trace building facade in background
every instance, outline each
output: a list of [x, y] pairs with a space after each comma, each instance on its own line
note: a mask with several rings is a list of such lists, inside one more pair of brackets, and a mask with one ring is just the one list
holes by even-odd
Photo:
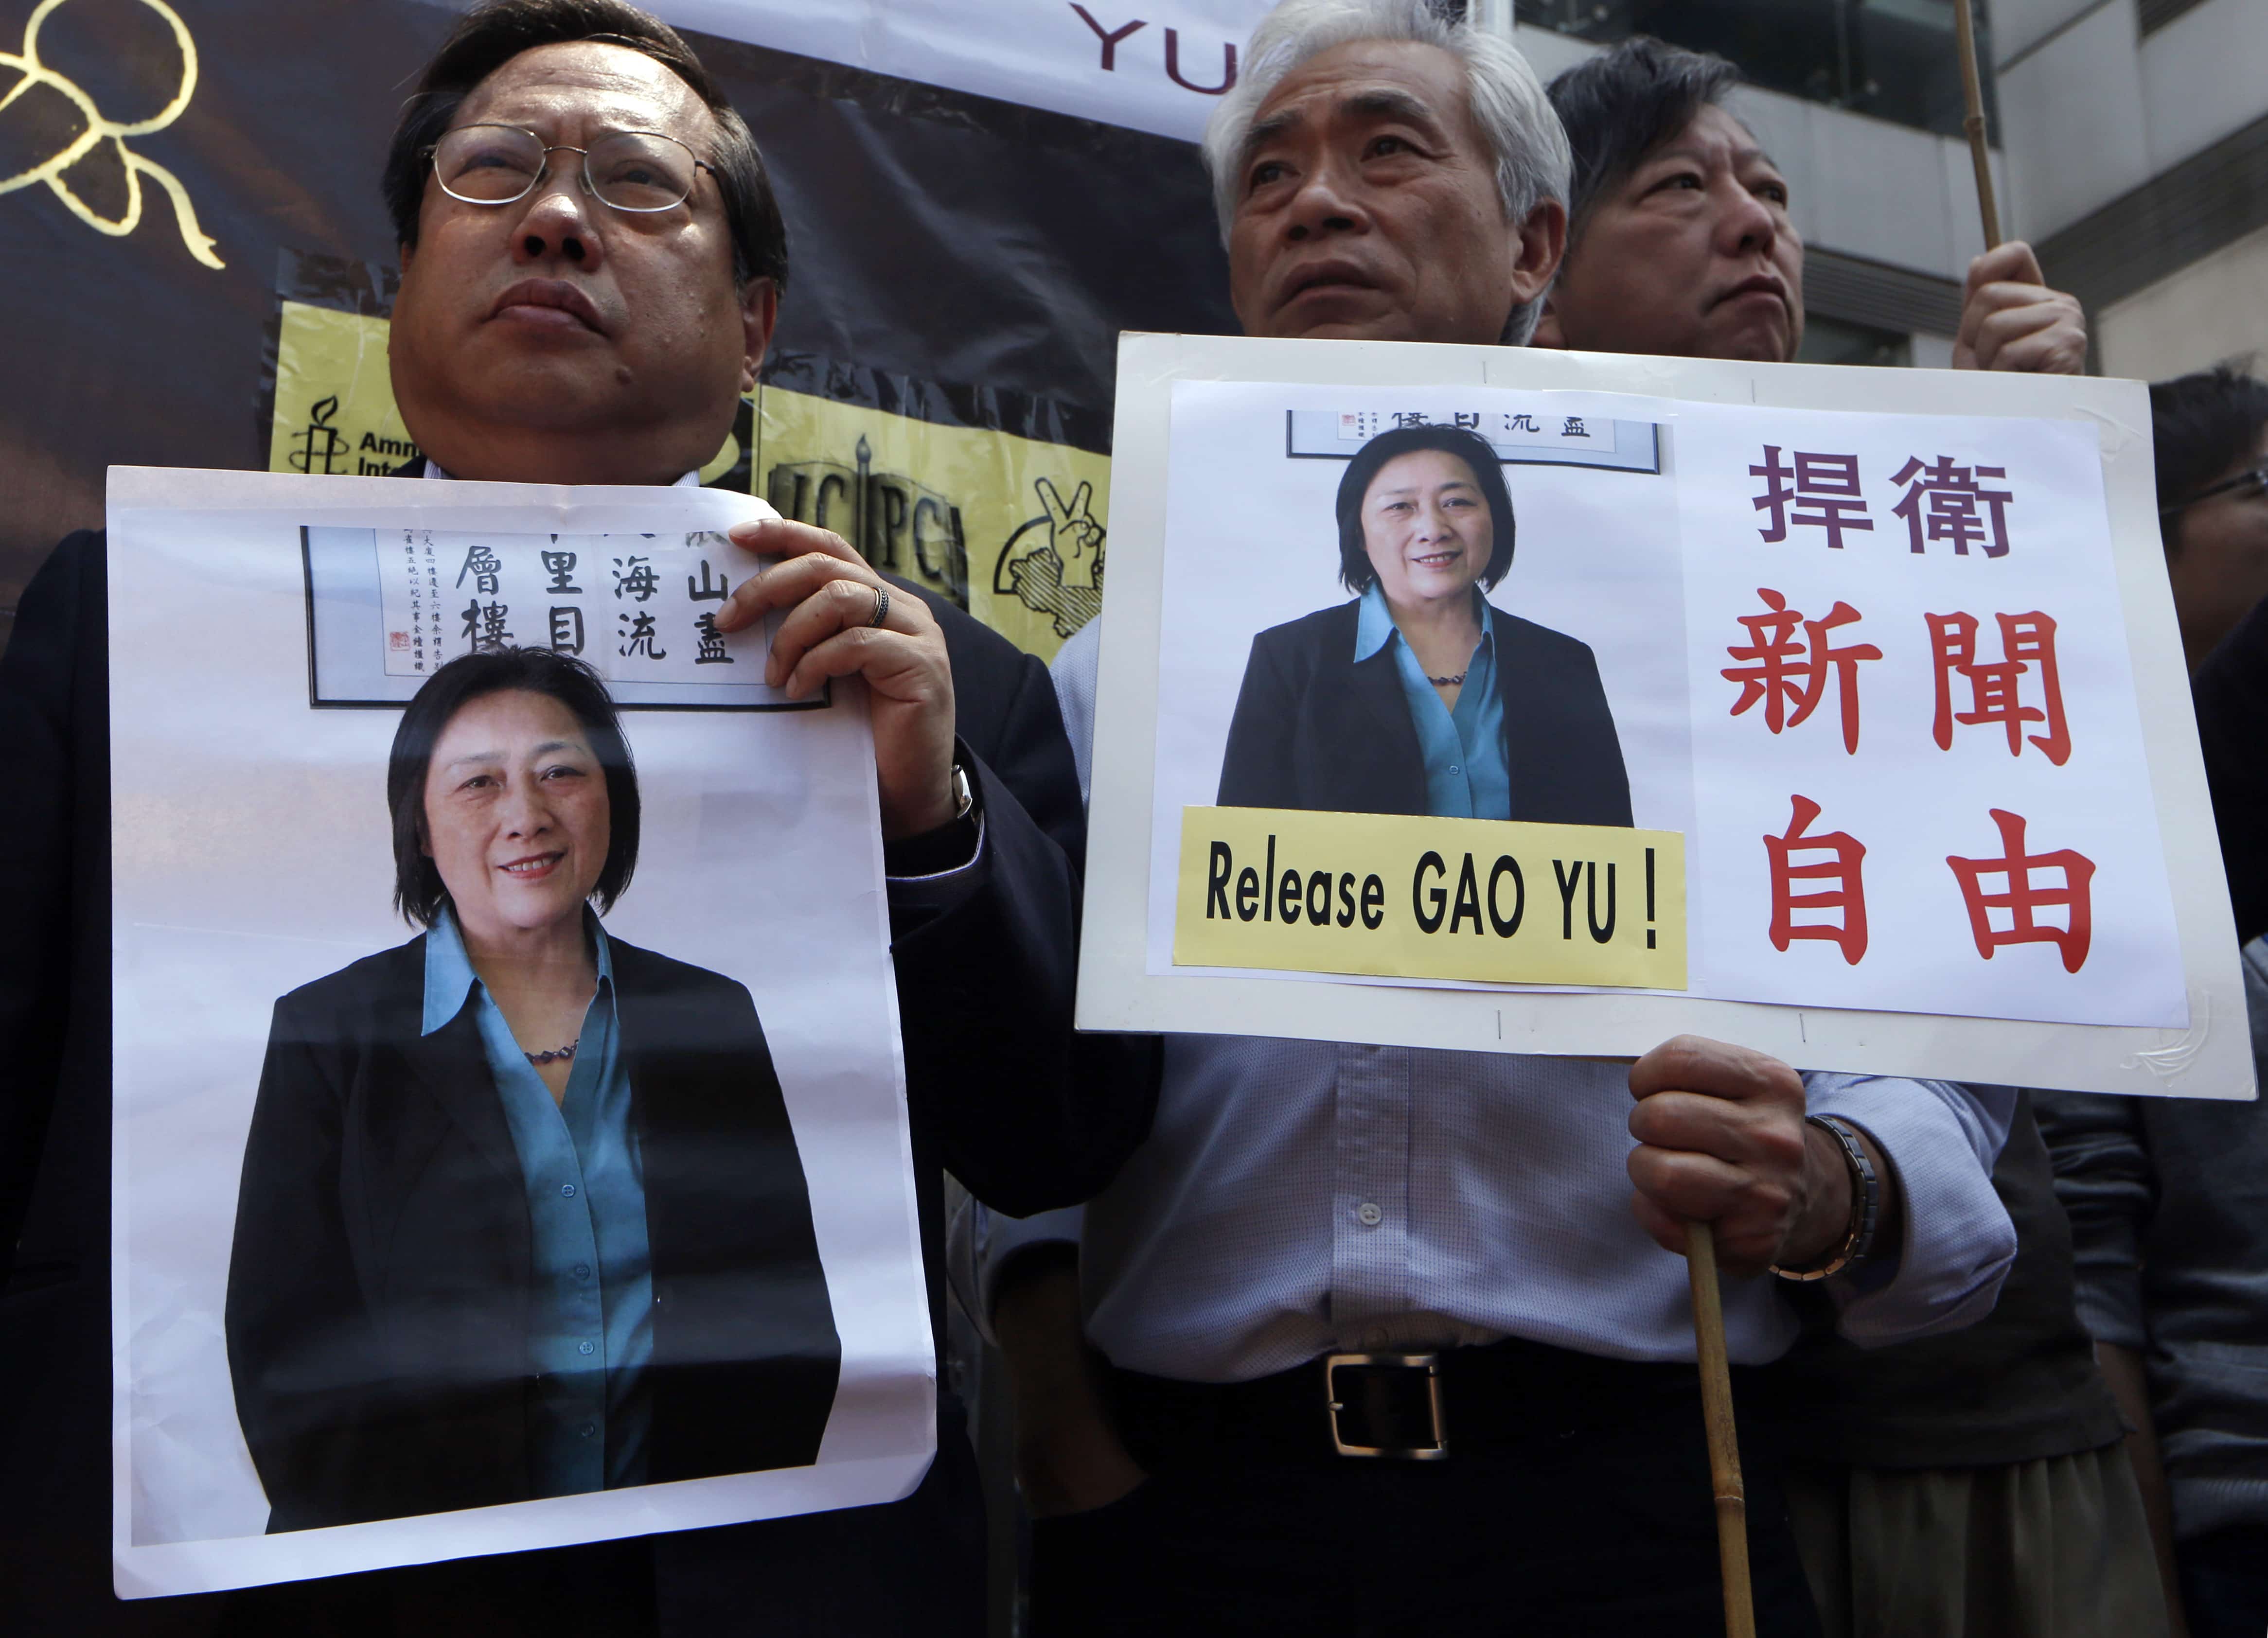
[[2260, 0], [1995, 0], [1994, 57], [2017, 227], [2038, 245], [2050, 277], [2082, 297], [2095, 331], [2099, 368], [2108, 374], [2157, 379], [2199, 369], [2230, 356], [2268, 351], [2268, 4]]

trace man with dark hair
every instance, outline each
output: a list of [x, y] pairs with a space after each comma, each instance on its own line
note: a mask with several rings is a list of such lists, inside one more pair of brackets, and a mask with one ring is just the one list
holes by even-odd
[[[681, 38], [620, 0], [494, 0], [463, 17], [405, 107], [386, 174], [404, 271], [389, 346], [396, 402], [426, 461], [395, 476], [648, 486], [687, 482], [722, 443], [767, 351], [787, 269], [784, 228], [753, 143]], [[733, 531], [743, 547], [784, 559], [744, 583], [717, 621], [726, 631], [780, 611], [769, 679], [801, 696], [831, 677], [863, 677], [871, 703], [920, 1216], [925, 1237], [939, 1219], [942, 1170], [1011, 1212], [1070, 1203], [1101, 1186], [1145, 1130], [1155, 1083], [1146, 1047], [1071, 1032], [1077, 858], [1083, 826], [1074, 770], [1044, 668], [938, 598], [878, 574], [831, 533], [778, 519]], [[4, 1481], [27, 1524], [0, 1576], [27, 1632], [194, 1632], [216, 1618], [211, 1599], [120, 1604], [109, 1596], [109, 846], [105, 540], [93, 532], [64, 541], [26, 591], [0, 679], [0, 1117], [37, 1157], [6, 1157], [0, 1230], [14, 1264], [0, 1333], [8, 1337]], [[939, 1403], [938, 1460], [914, 1495], [895, 1505], [289, 1585], [232, 1597], [229, 1630], [300, 1634], [974, 1633], [983, 1622], [982, 1504], [958, 1406]], [[943, 1337], [938, 1259], [930, 1256], [933, 1330]]]
[[[2017, 1230], [2018, 1256], [1991, 1314], [1966, 1331], [1866, 1350], [1837, 1335], [1822, 1304], [1807, 1336], [1772, 1370], [1772, 1403], [1786, 1434], [1796, 1531], [1829, 1638], [1950, 1632], [2145, 1634], [2164, 1629], [2163, 1602], [2117, 1414], [2075, 1311], [2070, 1226], [2055, 1201], [2049, 1159], [2027, 1102], [2021, 1101], [1992, 1182]], [[1802, 249], [1785, 178], [1724, 101], [1741, 78], [1727, 61], [1638, 37], [1566, 71], [1549, 89], [1571, 136], [1576, 178], [1570, 246], [1538, 339], [1574, 349], [1778, 361], [1792, 360], [1802, 337]], [[2084, 367], [2085, 332], [2076, 301], [2041, 287], [2029, 248], [2011, 242], [1971, 264], [1955, 366], [2075, 372]]]
[[2161, 534], [2186, 659], [2192, 674], [2268, 593], [2268, 385], [2235, 364], [2224, 363], [2212, 369], [2153, 385], [2150, 389]]
[[2260, 753], [2268, 718], [2268, 383], [2227, 364], [2152, 387], [2162, 533], [2183, 642], [2192, 671], [2192, 694], [2239, 939], [2248, 942], [2268, 931], [2268, 758]]
[[[1559, 75], [1549, 89], [1576, 156], [1567, 253], [1536, 336], [1537, 344], [1591, 350], [1786, 361], [1795, 358], [1804, 327], [1802, 245], [1789, 218], [1790, 188], [1776, 165], [1723, 101], [1741, 78], [1733, 63], [1639, 36]], [[2087, 358], [2083, 314], [2074, 297], [2044, 288], [2036, 256], [2022, 241], [2010, 241], [1973, 260], [1968, 273], [1954, 366], [2079, 374]]]
[[654, 18], [610, 0], [551, 0], [490, 14], [482, 27], [455, 33], [429, 64], [394, 132], [385, 161], [380, 185], [399, 245], [416, 246], [432, 149], [453, 125], [466, 99], [493, 72], [526, 49], [578, 39], [625, 46], [663, 65], [688, 87], [708, 110], [714, 123], [711, 165], [703, 162], [715, 181], [733, 246], [734, 285], [762, 278], [784, 295], [788, 274], [786, 231], [765, 164], [745, 121], [680, 35]]
[[[2191, 1638], [2256, 1638], [2268, 1624], [2268, 1236], [2259, 1181], [2268, 1175], [2268, 1103], [2041, 1093], [2038, 1112], [2077, 1241], [2080, 1311], [2134, 1431], [2128, 1439], [2162, 1550], [2171, 1557]], [[2259, 841], [2268, 809], [2261, 747], [2268, 734], [2268, 384], [2226, 364], [2151, 387], [2162, 534], [2236, 913], [2257, 1079], [2268, 1076], [2268, 907], [2260, 896]]]

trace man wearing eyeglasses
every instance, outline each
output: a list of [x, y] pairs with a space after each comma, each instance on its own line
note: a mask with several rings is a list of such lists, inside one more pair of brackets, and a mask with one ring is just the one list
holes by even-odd
[[[0, 676], [0, 1235], [17, 1274], [0, 1308], [9, 1392], [0, 1398], [0, 1484], [41, 1514], [37, 1538], [0, 1542], [0, 1625], [47, 1632], [306, 1634], [974, 1634], [983, 1626], [983, 1505], [958, 1407], [940, 1400], [938, 1460], [914, 1495], [895, 1505], [281, 1586], [216, 1600], [114, 1601], [108, 1590], [108, 841], [104, 540], [91, 533], [65, 541], [26, 591]], [[688, 483], [723, 442], [765, 355], [787, 277], [785, 228], [750, 133], [679, 36], [621, 0], [493, 0], [460, 20], [405, 106], [383, 175], [403, 269], [389, 344], [395, 400], [425, 459], [395, 476], [634, 487]], [[834, 534], [777, 519], [734, 531], [742, 547], [782, 560], [741, 585], [717, 621], [726, 631], [782, 611], [768, 679], [803, 696], [832, 677], [863, 677], [870, 695], [921, 1223], [938, 1224], [944, 1169], [1008, 1212], [1028, 1213], [1092, 1194], [1144, 1135], [1155, 1088], [1148, 1048], [1108, 1037], [1075, 1041], [1070, 1026], [1080, 796], [1046, 670], [927, 591], [879, 575]], [[942, 1337], [940, 1259], [927, 1243], [934, 1331]], [[765, 839], [747, 835], [740, 868], [760, 857]]]

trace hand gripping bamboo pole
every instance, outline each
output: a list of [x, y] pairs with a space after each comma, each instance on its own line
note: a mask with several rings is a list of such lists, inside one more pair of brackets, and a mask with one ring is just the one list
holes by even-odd
[[1955, 0], [1955, 32], [1965, 108], [1963, 125], [1973, 161], [1986, 250], [1997, 247], [2002, 241], [1994, 188], [1991, 173], [1970, 0]]
[[1756, 1632], [1747, 1542], [1744, 1490], [1736, 1438], [1721, 1299], [1712, 1224], [1705, 1222], [1688, 1222], [1686, 1251], [1692, 1300], [1705, 1421], [1718, 1525], [1727, 1638], [1755, 1638]]

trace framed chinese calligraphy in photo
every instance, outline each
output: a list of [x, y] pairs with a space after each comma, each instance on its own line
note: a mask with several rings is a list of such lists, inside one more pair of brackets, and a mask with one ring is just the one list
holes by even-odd
[[1118, 568], [1104, 608], [1079, 1022], [1087, 1028], [1211, 1031], [1506, 1051], [1631, 1056], [1686, 1030], [1760, 1047], [1802, 1067], [2122, 1091], [2242, 1096], [2252, 1084], [2235, 944], [2159, 545], [2142, 388], [2127, 383], [1352, 343], [1128, 336], [1123, 344], [1113, 503]]
[[761, 671], [777, 615], [737, 633], [718, 632], [715, 614], [757, 563], [718, 530], [594, 534], [436, 530], [410, 524], [381, 529], [313, 524], [300, 528], [310, 635], [309, 700], [317, 707], [397, 705], [409, 699], [431, 672], [463, 653], [531, 645], [583, 660], [604, 675], [615, 702], [630, 709], [795, 709], [824, 708], [826, 690], [798, 701], [764, 683]]

